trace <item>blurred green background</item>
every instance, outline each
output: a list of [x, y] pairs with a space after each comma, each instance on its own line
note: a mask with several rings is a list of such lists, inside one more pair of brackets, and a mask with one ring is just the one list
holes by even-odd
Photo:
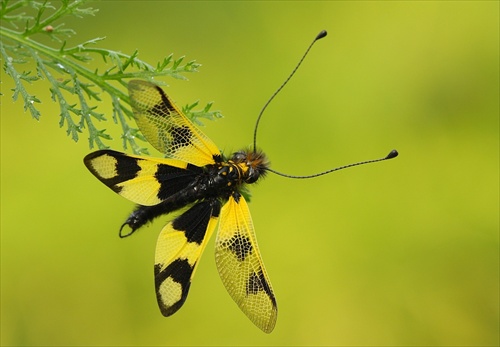
[[[207, 248], [184, 307], [171, 318], [162, 317], [156, 305], [153, 280], [153, 263], [156, 238], [166, 219], [159, 220], [127, 239], [118, 239], [118, 229], [134, 206], [99, 183], [85, 168], [81, 159], [90, 151], [85, 136], [75, 145], [58, 126], [59, 107], [49, 99], [47, 81], [37, 82], [32, 89], [43, 100], [41, 121], [32, 120], [19, 101], [12, 103], [10, 78], [2, 71], [1, 128], [1, 345], [382, 345], [466, 345], [497, 346], [499, 341], [499, 2], [478, 2], [227, 2], [109, 1], [89, 4], [100, 9], [96, 17], [65, 20], [78, 34], [75, 42], [106, 36], [99, 46], [131, 53], [138, 48], [142, 59], [154, 63], [170, 53], [203, 63], [200, 73], [188, 75], [190, 82], [167, 79], [167, 91], [181, 106], [199, 99], [203, 104], [212, 100], [225, 117], [202, 128], [227, 153], [251, 144], [254, 121], [263, 104], [286, 78], [313, 37], [323, 28], [330, 34], [316, 45], [300, 71], [267, 110], [259, 131], [259, 145], [267, 152], [275, 169], [292, 174], [309, 174], [356, 161], [380, 157], [397, 147], [401, 156], [391, 161], [351, 169], [310, 180], [291, 180], [271, 174], [253, 190], [251, 209], [261, 250], [279, 305], [278, 325], [269, 336], [259, 331], [239, 310], [224, 289], [214, 265], [213, 242]], [[98, 109], [110, 116], [110, 101], [107, 97]], [[118, 131], [114, 131], [113, 149], [122, 150]], [[114, 129], [111, 121], [103, 127]]]

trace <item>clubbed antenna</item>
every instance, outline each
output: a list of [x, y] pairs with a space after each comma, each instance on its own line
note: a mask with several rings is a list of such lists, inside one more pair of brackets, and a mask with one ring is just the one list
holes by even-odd
[[[265, 110], [270, 103], [289, 81], [296, 72], [302, 63], [312, 47], [317, 40], [324, 38], [328, 33], [324, 30], [318, 34], [309, 46], [300, 60], [294, 69], [288, 77], [280, 87], [276, 91], [266, 103], [259, 114], [256, 123], [254, 131], [253, 147], [253, 151], [256, 152], [256, 147], [257, 131], [260, 120]], [[310, 175], [300, 176], [290, 175], [279, 172], [269, 168], [265, 170], [284, 177], [299, 179], [313, 178], [327, 174], [332, 172], [337, 171], [351, 167], [372, 163], [383, 161], [394, 158], [398, 156], [397, 150], [392, 150], [388, 155], [382, 158], [364, 161], [350, 164], [331, 169], [326, 171]]]
[[395, 150], [392, 150], [388, 155], [382, 158], [364, 161], [350, 164], [331, 169], [326, 171], [310, 175], [302, 176], [298, 176], [281, 173], [269, 168], [265, 170], [272, 172], [278, 175], [289, 178], [302, 179], [312, 178], [324, 175], [332, 172], [337, 171], [351, 167], [372, 163], [383, 161], [397, 157], [399, 153]]
[[259, 114], [256, 123], [254, 131], [253, 148], [253, 152], [256, 152], [256, 145], [257, 131], [260, 120], [265, 110], [270, 103], [276, 96], [284, 87], [295, 73], [303, 61], [314, 44], [318, 40], [324, 38], [327, 34], [326, 30], [322, 30], [315, 38], [309, 46], [297, 65], [292, 72], [285, 81], [276, 91], [266, 103]]

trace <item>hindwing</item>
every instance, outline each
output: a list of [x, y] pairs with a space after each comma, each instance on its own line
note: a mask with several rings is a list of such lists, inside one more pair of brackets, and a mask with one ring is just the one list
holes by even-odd
[[134, 112], [136, 122], [148, 142], [167, 157], [185, 161], [197, 166], [203, 166], [215, 163], [214, 157], [220, 157], [220, 152], [216, 145], [187, 118], [183, 113], [164, 92], [161, 88], [150, 82], [139, 80], [131, 80], [128, 85], [131, 104]]
[[175, 313], [184, 303], [187, 297], [191, 282], [193, 276], [200, 257], [217, 224], [221, 205], [216, 198], [199, 202], [164, 227], [160, 234], [157, 242], [154, 268], [156, 292], [159, 308], [164, 316], [169, 316]]
[[277, 317], [277, 307], [276, 300], [259, 251], [251, 217], [248, 206], [243, 196], [235, 197], [231, 196], [221, 210], [219, 230], [216, 237], [215, 254], [216, 263], [221, 279], [230, 295], [251, 321], [266, 333], [270, 333], [274, 328]]
[[186, 187], [203, 169], [179, 160], [167, 158], [157, 158], [129, 155], [115, 151], [109, 150], [99, 150], [88, 155], [84, 158], [84, 162], [88, 169], [103, 183], [117, 193], [135, 203], [146, 206], [156, 205], [175, 193]]

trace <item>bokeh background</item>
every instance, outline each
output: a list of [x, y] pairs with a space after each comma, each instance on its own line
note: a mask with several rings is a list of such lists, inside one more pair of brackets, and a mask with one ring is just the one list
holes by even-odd
[[[170, 53], [203, 63], [199, 73], [188, 75], [190, 82], [167, 79], [167, 92], [180, 104], [214, 101], [226, 118], [205, 124], [204, 130], [226, 153], [250, 145], [256, 116], [267, 99], [285, 79], [311, 40], [323, 28], [330, 34], [316, 45], [296, 76], [268, 108], [259, 131], [259, 145], [267, 152], [275, 169], [292, 174], [309, 174], [352, 162], [380, 157], [397, 147], [401, 156], [394, 160], [351, 169], [310, 180], [291, 180], [271, 174], [253, 190], [251, 209], [260, 247], [278, 300], [279, 312], [276, 329], [269, 335], [262, 333], [240, 312], [223, 287], [215, 268], [212, 241], [206, 250], [185, 306], [171, 318], [162, 317], [157, 307], [153, 282], [153, 263], [156, 238], [166, 220], [162, 218], [126, 240], [118, 239], [118, 228], [134, 206], [104, 187], [85, 168], [81, 159], [90, 151], [85, 136], [75, 145], [58, 126], [58, 106], [48, 98], [48, 82], [38, 82], [30, 89], [42, 98], [42, 117], [39, 123], [23, 112], [22, 102], [11, 100], [12, 81], [2, 70], [1, 125], [1, 344], [8, 345], [275, 345], [498, 346], [499, 340], [499, 2], [224, 2], [107, 1], [88, 4], [101, 10], [95, 17], [81, 19], [73, 17], [64, 22], [78, 32], [77, 41], [106, 36], [99, 46], [131, 53], [138, 48], [142, 59], [154, 63]], [[116, 135], [111, 147], [122, 150], [118, 131], [111, 121], [104, 126]], [[105, 98], [99, 109], [110, 116], [110, 100]]]

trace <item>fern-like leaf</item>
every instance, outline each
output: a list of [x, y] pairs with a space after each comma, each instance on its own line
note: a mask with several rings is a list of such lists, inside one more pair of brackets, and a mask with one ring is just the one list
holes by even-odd
[[[129, 55], [119, 52], [99, 47], [104, 38], [95, 38], [72, 47], [67, 47], [66, 39], [75, 35], [75, 31], [61, 24], [55, 25], [55, 21], [68, 16], [75, 16], [81, 18], [95, 15], [98, 10], [90, 7], [82, 7], [88, 0], [62, 0], [55, 3], [56, 7], [47, 1], [19, 0], [20, 1], [4, 0], [0, 3], [0, 54], [4, 71], [14, 82], [12, 97], [16, 101], [20, 96], [24, 103], [24, 110], [29, 110], [33, 118], [39, 119], [41, 115], [36, 106], [41, 101], [29, 92], [29, 85], [43, 81], [48, 84], [52, 99], [58, 103], [60, 111], [60, 127], [65, 126], [67, 134], [76, 142], [83, 132], [88, 132], [89, 147], [107, 148], [105, 141], [112, 140], [105, 130], [95, 124], [109, 120], [98, 109], [98, 102], [110, 100], [113, 108], [112, 120], [121, 127], [123, 145], [125, 149], [129, 147], [137, 154], [148, 152], [136, 140], [145, 141], [136, 127], [128, 125], [133, 118], [126, 88], [129, 79], [141, 79], [152, 80], [156, 78], [166, 76], [178, 79], [186, 79], [185, 74], [198, 71], [200, 65], [194, 61], [184, 62], [184, 57], [174, 59], [171, 54], [155, 64], [150, 64], [140, 60], [138, 50]], [[221, 116], [219, 111], [210, 111], [210, 104], [198, 111], [193, 110], [197, 102], [185, 108], [186, 115], [199, 124], [199, 118], [213, 119]], [[110, 66], [104, 72], [89, 68], [97, 56]], [[36, 40], [37, 35], [49, 36], [57, 46], [53, 47], [42, 44]], [[37, 72], [25, 71], [21, 66], [31, 61], [35, 63]]]

